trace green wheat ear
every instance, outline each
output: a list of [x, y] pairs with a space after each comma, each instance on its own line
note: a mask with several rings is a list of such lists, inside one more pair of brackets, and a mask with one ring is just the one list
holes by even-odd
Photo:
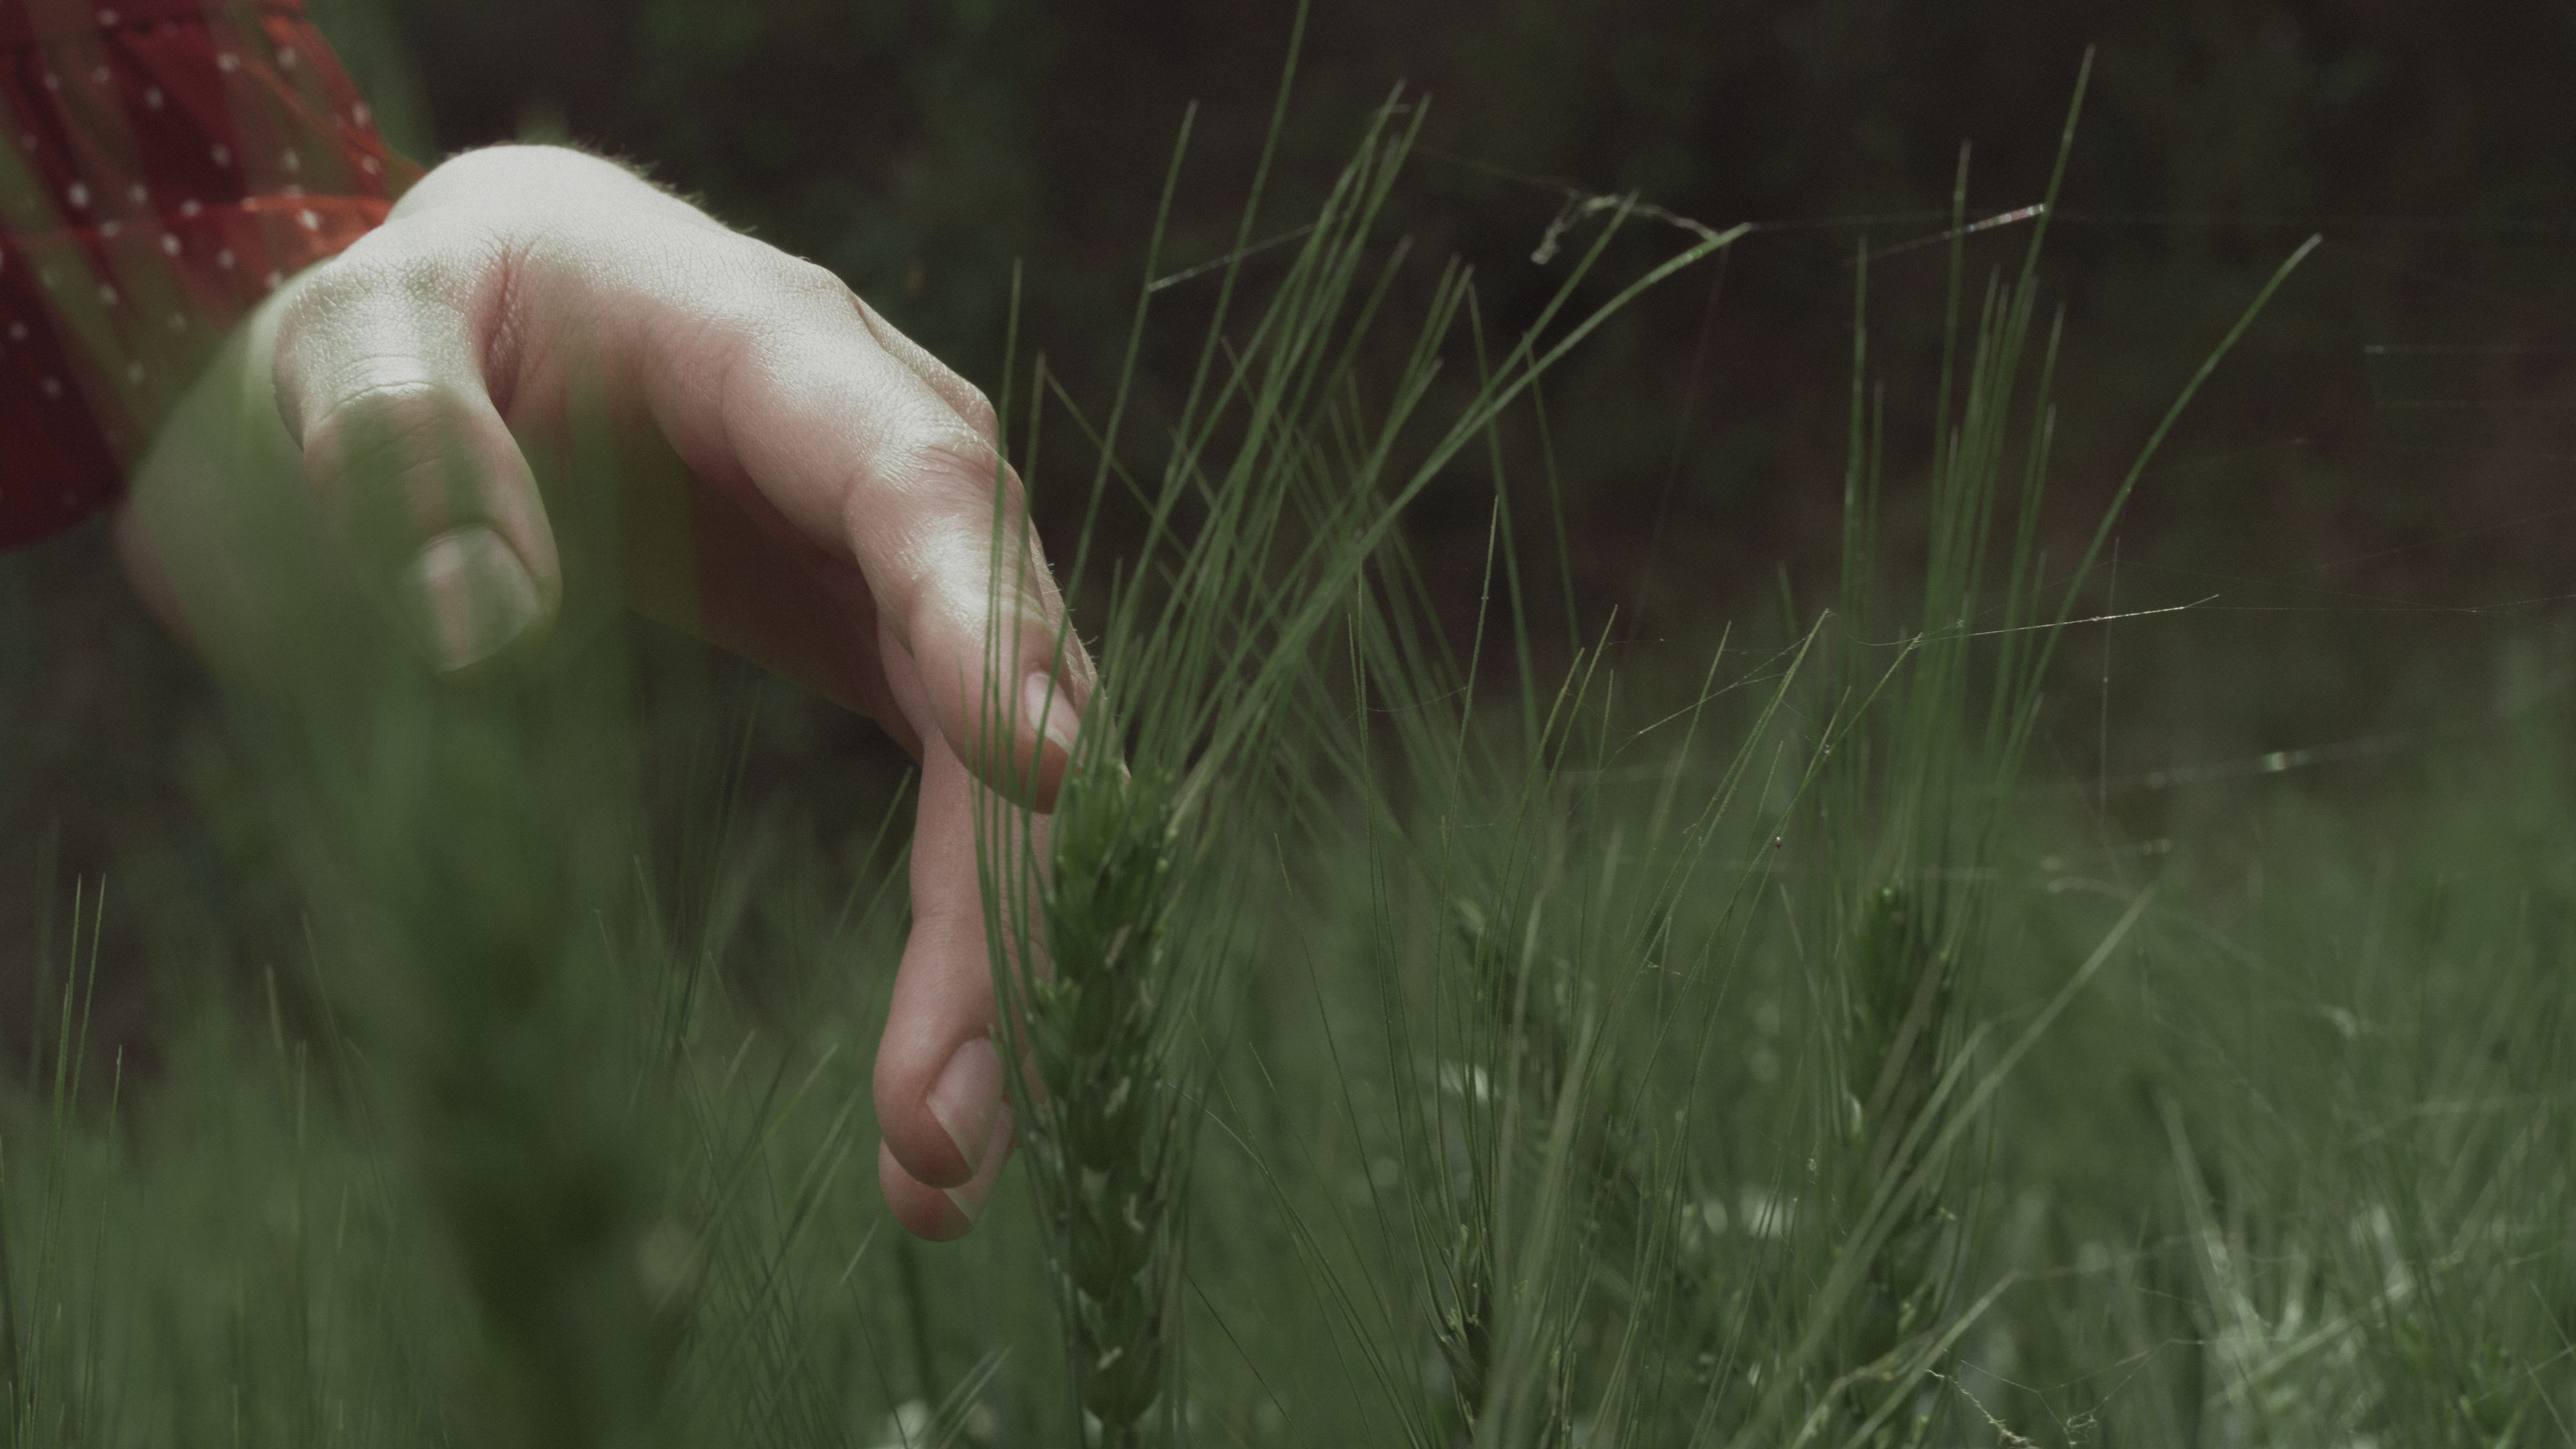
[[1027, 1142], [1045, 1224], [1048, 1264], [1074, 1342], [1071, 1365], [1087, 1443], [1112, 1446], [1141, 1442], [1162, 1400], [1166, 1326], [1180, 1261], [1178, 1196], [1185, 1188], [1188, 1135], [1178, 1130], [1166, 1046], [1174, 1004], [1174, 973], [1165, 949], [1175, 857], [1177, 781], [1166, 771], [1151, 769], [1129, 776], [1111, 755], [1092, 752], [1066, 780], [1053, 821], [1043, 929], [1054, 975], [1026, 983], [1026, 1042], [1045, 1089], [1044, 1100], [1027, 1104]]

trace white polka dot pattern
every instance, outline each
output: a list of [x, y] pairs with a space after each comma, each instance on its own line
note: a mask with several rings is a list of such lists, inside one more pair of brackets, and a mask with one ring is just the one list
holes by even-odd
[[54, 532], [106, 503], [164, 415], [246, 308], [305, 265], [337, 253], [375, 225], [420, 169], [383, 149], [370, 108], [295, 0], [121, 0], [101, 8], [0, 0], [0, 112], [16, 121], [0, 150], [0, 534], [0, 549]]

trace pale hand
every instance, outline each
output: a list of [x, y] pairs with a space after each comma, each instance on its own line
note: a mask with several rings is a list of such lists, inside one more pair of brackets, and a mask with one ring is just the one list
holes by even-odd
[[[1016, 478], [999, 465], [994, 411], [974, 388], [895, 330], [830, 273], [742, 235], [612, 163], [561, 147], [498, 147], [447, 161], [400, 199], [386, 223], [338, 257], [300, 273], [247, 318], [156, 440], [115, 519], [127, 571], [151, 607], [223, 672], [253, 676], [283, 668], [276, 599], [224, 544], [214, 516], [263, 487], [309, 516], [311, 548], [406, 617], [435, 664], [459, 676], [502, 667], [541, 638], [562, 602], [563, 569], [534, 459], [563, 457], [589, 380], [616, 424], [621, 472], [678, 500], [687, 546], [662, 559], [630, 551], [624, 573], [628, 601], [880, 721], [923, 765], [911, 874], [913, 921], [874, 1072], [883, 1188], [899, 1221], [927, 1238], [956, 1237], [972, 1225], [1010, 1148], [973, 842], [976, 793], [1034, 775], [1037, 808], [1049, 809], [1093, 674], [1077, 642], [1060, 646], [1063, 603], [1028, 533]], [[394, 548], [350, 523], [369, 507], [399, 519]]]

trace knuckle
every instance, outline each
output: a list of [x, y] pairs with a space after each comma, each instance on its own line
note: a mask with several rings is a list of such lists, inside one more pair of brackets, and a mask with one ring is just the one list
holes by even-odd
[[786, 253], [764, 242], [736, 233], [723, 233], [722, 242], [737, 253], [736, 274], [741, 285], [733, 309], [749, 324], [777, 331], [800, 331], [830, 308], [844, 305], [853, 294], [839, 276], [821, 265]]
[[764, 243], [753, 243], [777, 260], [783, 285], [808, 299], [823, 299], [837, 302], [855, 296], [839, 275], [821, 264], [783, 252]]
[[986, 440], [988, 449], [994, 447], [999, 437], [999, 419], [997, 410], [984, 392], [943, 364], [940, 369], [949, 399], [969, 428]]
[[318, 426], [331, 437], [370, 432], [394, 438], [409, 438], [429, 433], [443, 424], [455, 424], [459, 401], [451, 388], [404, 370], [409, 359], [391, 355], [378, 359], [361, 359], [385, 364], [385, 374], [359, 381], [339, 394]]
[[1005, 466], [993, 440], [978, 428], [955, 422], [931, 422], [922, 427], [891, 453], [888, 481], [898, 487], [952, 493], [961, 498], [990, 498], [998, 488], [1008, 497], [1016, 497], [1016, 479]]
[[270, 375], [289, 428], [303, 441], [325, 420], [355, 405], [365, 418], [436, 379], [471, 375], [477, 360], [466, 354], [463, 315], [472, 311], [479, 291], [506, 275], [506, 248], [494, 237], [427, 222], [398, 230], [389, 223], [299, 279], [279, 306]]
[[[829, 270], [789, 255], [755, 239], [726, 233], [673, 237], [675, 259], [694, 259], [696, 268], [675, 267], [675, 272], [696, 271], [698, 292], [675, 312], [747, 359], [756, 358], [776, 369], [790, 369], [797, 357], [811, 349], [814, 321], [849, 293], [845, 285]], [[709, 274], [722, 280], [711, 289], [705, 285]]]
[[282, 311], [281, 352], [291, 339], [329, 334], [332, 324], [353, 316], [381, 315], [431, 302], [452, 301], [490, 261], [497, 244], [490, 238], [429, 220], [405, 224], [391, 223], [370, 232], [304, 277]]
[[996, 487], [1001, 488], [999, 517], [1017, 517], [1017, 484], [988, 440], [952, 419], [942, 422], [927, 421], [888, 436], [844, 497], [842, 526], [853, 537], [874, 535], [889, 542], [880, 555], [909, 562], [891, 576], [870, 580], [887, 615], [895, 619], [913, 618], [939, 570], [936, 560], [980, 556], [997, 520]]
[[338, 393], [328, 409], [308, 431], [305, 446], [308, 469], [318, 484], [339, 491], [399, 483], [440, 460], [460, 458], [467, 452], [468, 408], [451, 387], [404, 371], [408, 358], [380, 358], [386, 369], [380, 376], [355, 382]]

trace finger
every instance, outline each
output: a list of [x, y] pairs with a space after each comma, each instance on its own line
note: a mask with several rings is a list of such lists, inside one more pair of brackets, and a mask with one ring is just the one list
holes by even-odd
[[[1012, 1139], [1004, 1067], [993, 1038], [996, 1013], [981, 901], [974, 814], [981, 788], [940, 738], [927, 742], [911, 866], [913, 926], [897, 976], [874, 1072], [875, 1106], [889, 1164], [907, 1180], [939, 1193], [969, 1224], [978, 1215]], [[937, 1215], [907, 1212], [906, 1204], [923, 1200], [890, 1189], [888, 1203], [918, 1232]]]
[[334, 537], [364, 582], [396, 601], [435, 663], [448, 673], [469, 673], [540, 639], [561, 605], [561, 566], [534, 475], [494, 402], [486, 367], [509, 267], [452, 238], [425, 236], [417, 224], [401, 237], [382, 230], [297, 280], [293, 296], [275, 311], [274, 374], [279, 415], [302, 451], [304, 473]]
[[933, 1242], [951, 1241], [969, 1233], [977, 1220], [960, 1209], [957, 1198], [971, 1195], [978, 1203], [987, 1201], [993, 1180], [997, 1179], [1008, 1158], [998, 1151], [968, 1186], [944, 1191], [912, 1179], [894, 1158], [890, 1146], [881, 1143], [879, 1168], [881, 1192], [898, 1222], [915, 1235]]
[[827, 272], [783, 259], [756, 267], [756, 300], [739, 313], [721, 356], [709, 358], [702, 325], [681, 345], [645, 349], [648, 394], [659, 422], [694, 470], [714, 483], [733, 470], [802, 534], [856, 563], [889, 633], [915, 661], [936, 733], [988, 784], [1041, 809], [1050, 807], [1092, 686], [1091, 661], [1063, 627], [1064, 607], [1026, 516], [1019, 479], [1001, 463], [988, 422], [969, 418], [877, 338], [855, 298]]
[[854, 294], [849, 298], [873, 339], [940, 396], [961, 419], [996, 448], [1000, 446], [998, 414], [984, 393], [894, 326], [864, 300]]

